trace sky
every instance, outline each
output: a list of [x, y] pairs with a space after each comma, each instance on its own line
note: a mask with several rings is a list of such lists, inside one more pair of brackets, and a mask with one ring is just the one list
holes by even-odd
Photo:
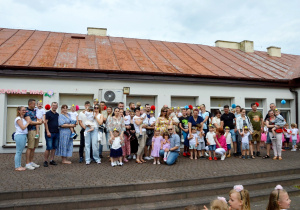
[[300, 0], [281, 1], [275, 0], [199, 0], [84, 0], [0, 0], [0, 27], [7, 28], [62, 32], [87, 34], [87, 27], [107, 28], [108, 36], [135, 38], [177, 42], [201, 44], [214, 46], [216, 40], [237, 41], [249, 40], [254, 41], [254, 50], [265, 51], [268, 46], [280, 47], [283, 53], [300, 55], [300, 11]]

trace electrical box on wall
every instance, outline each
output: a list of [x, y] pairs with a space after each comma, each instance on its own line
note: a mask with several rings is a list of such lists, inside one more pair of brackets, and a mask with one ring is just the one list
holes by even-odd
[[107, 103], [116, 103], [123, 102], [123, 90], [113, 90], [103, 89], [102, 92], [101, 97], [102, 101], [105, 101]]

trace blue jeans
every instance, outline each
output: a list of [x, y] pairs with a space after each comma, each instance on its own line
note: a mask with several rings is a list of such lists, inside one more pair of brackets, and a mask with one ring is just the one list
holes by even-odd
[[[182, 133], [184, 140], [184, 146], [190, 147], [189, 146], [189, 140], [187, 139], [188, 133], [189, 132], [182, 131]], [[186, 152], [186, 151], [185, 150], [185, 152]]]
[[48, 150], [57, 149], [59, 140], [59, 133], [51, 133], [51, 137], [49, 137], [48, 138], [47, 133], [45, 133], [46, 146], [46, 150]]
[[233, 143], [234, 142], [236, 142], [236, 135], [234, 131], [234, 129], [231, 129], [230, 131]]
[[[98, 129], [96, 128], [92, 131], [87, 133], [87, 135], [85, 137], [85, 158], [86, 162], [90, 162], [91, 161], [90, 154], [90, 148], [92, 144], [92, 151], [93, 155], [92, 155], [96, 162], [100, 161], [101, 159], [99, 157], [98, 139]], [[89, 130], [88, 126], [85, 131]]]
[[238, 155], [242, 155], [241, 152], [241, 137], [238, 131], [236, 133], [235, 139], [236, 138], [237, 149], [237, 153]]
[[[171, 151], [170, 150], [169, 155], [166, 162], [167, 165], [173, 165], [176, 161], [179, 155], [179, 152]], [[164, 157], [164, 150], [160, 150], [159, 155], [162, 157]]]
[[27, 136], [26, 134], [18, 134], [14, 136], [15, 142], [16, 142], [16, 146], [15, 163], [15, 168], [17, 168], [21, 167], [21, 163], [22, 153], [24, 149], [26, 144]]

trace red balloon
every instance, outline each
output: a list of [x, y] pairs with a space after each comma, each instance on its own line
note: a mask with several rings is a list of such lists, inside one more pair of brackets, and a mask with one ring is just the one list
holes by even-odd
[[153, 104], [151, 107], [152, 112], [153, 111], [155, 111], [155, 106]]
[[259, 107], [259, 103], [257, 102], [255, 102], [256, 106]]
[[190, 108], [188, 109], [193, 109], [193, 106], [191, 105], [187, 106]]
[[50, 110], [51, 106], [48, 104], [46, 104], [45, 107], [46, 110]]
[[107, 106], [104, 106], [104, 110], [108, 109], [107, 108]]

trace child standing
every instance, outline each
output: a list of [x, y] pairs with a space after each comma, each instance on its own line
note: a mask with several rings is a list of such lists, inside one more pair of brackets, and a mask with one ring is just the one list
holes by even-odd
[[287, 192], [283, 188], [281, 185], [277, 185], [273, 191], [271, 193], [269, 197], [269, 202], [266, 210], [272, 210], [289, 209], [290, 207], [290, 205], [291, 201]]
[[116, 128], [113, 131], [113, 135], [110, 140], [111, 148], [110, 152], [111, 162], [111, 166], [113, 167], [117, 165], [121, 166], [123, 165], [122, 158], [122, 149], [121, 145], [123, 144], [123, 141], [120, 139], [119, 132]]
[[[91, 106], [86, 112], [85, 110], [86, 120], [85, 124], [87, 128], [88, 128], [90, 129], [84, 132], [85, 137], [89, 131], [90, 132], [94, 130], [95, 126], [94, 116], [93, 109]], [[73, 129], [72, 134], [74, 131]]]
[[[77, 125], [78, 123], [78, 113], [76, 112], [76, 108], [74, 104], [73, 103], [70, 109], [72, 111], [67, 113], [72, 117], [70, 117], [71, 119], [71, 124], [73, 124]], [[77, 133], [76, 135], [74, 128], [72, 126], [71, 131], [72, 131], [71, 138], [75, 138], [74, 139], [77, 137]]]
[[151, 156], [154, 157], [154, 161], [153, 164], [160, 164], [159, 157], [160, 157], [159, 153], [160, 151], [163, 147], [163, 138], [160, 134], [160, 130], [158, 129], [157, 128], [152, 139], [152, 149]]
[[292, 138], [292, 147], [293, 147], [291, 151], [295, 151], [297, 150], [296, 147], [297, 139], [298, 129], [296, 128], [296, 124], [292, 123], [291, 126], [292, 130], [291, 128]]
[[[170, 144], [169, 135], [167, 132], [163, 134], [163, 140], [164, 138], [163, 147], [162, 149], [164, 150], [167, 149], [170, 149]], [[170, 151], [166, 152], [165, 150], [164, 155], [164, 162], [166, 162], [169, 155]]]
[[227, 148], [227, 152], [228, 152], [227, 158], [231, 157], [231, 146], [232, 140], [231, 136], [230, 129], [227, 125], [225, 128], [225, 133], [224, 135], [226, 139]]
[[249, 193], [247, 190], [246, 191], [242, 185], [235, 185], [233, 189], [229, 192], [229, 198], [230, 196], [229, 202], [229, 206], [230, 204], [231, 209], [238, 210], [251, 210], [250, 205], [250, 198]]
[[242, 137], [242, 158], [244, 159], [246, 158], [245, 155], [247, 154], [247, 159], [250, 159], [249, 152], [249, 135], [251, 134], [251, 130], [250, 132], [247, 126], [245, 126], [244, 129]]
[[284, 131], [283, 129], [285, 141], [285, 148], [283, 149], [287, 149], [285, 150], [289, 149], [289, 144], [291, 136], [292, 131], [291, 130], [290, 128], [289, 130], [289, 124], [286, 123], [284, 127], [285, 129]]
[[282, 115], [280, 115], [280, 111], [277, 109], [275, 109], [275, 115], [276, 117], [274, 122], [275, 124], [274, 128], [272, 128], [272, 131], [273, 135], [272, 139], [276, 139], [276, 134], [275, 130], [279, 128], [281, 128], [286, 124], [284, 119]]
[[211, 124], [209, 124], [209, 131], [206, 135], [207, 144], [209, 149], [209, 160], [212, 160], [212, 154], [213, 152], [214, 160], [217, 160], [217, 157], [215, 156], [216, 144], [216, 135], [214, 131], [214, 126]]
[[206, 158], [204, 157], [205, 147], [205, 143], [204, 139], [205, 133], [202, 129], [201, 123], [196, 125], [197, 129], [198, 144], [197, 149], [197, 156], [201, 159]]
[[198, 144], [198, 140], [196, 127], [192, 127], [191, 130], [191, 134], [188, 134], [189, 145], [190, 153], [191, 154], [190, 159], [194, 159], [194, 153], [195, 155], [195, 159], [197, 159], [197, 149], [196, 151]]
[[[46, 112], [44, 108], [43, 109], [43, 104], [41, 100], [39, 102], [38, 100], [37, 107], [36, 109], [35, 107], [36, 112], [36, 116], [38, 119], [42, 119], [44, 123], [45, 121], [45, 116]], [[40, 125], [36, 125], [36, 132], [35, 139], [38, 139], [39, 137], [40, 129]]]

